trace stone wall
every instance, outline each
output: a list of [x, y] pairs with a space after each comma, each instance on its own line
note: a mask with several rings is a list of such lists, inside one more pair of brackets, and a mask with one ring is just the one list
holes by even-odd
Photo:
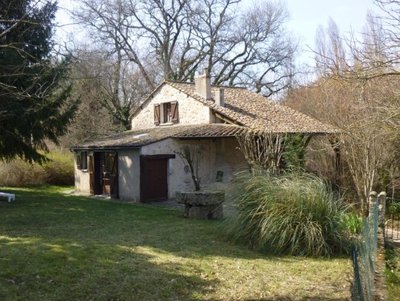
[[[175, 155], [175, 158], [168, 159], [168, 198], [175, 198], [176, 191], [194, 191], [194, 185], [192, 181], [191, 174], [183, 159], [176, 153], [182, 151], [183, 146], [196, 146], [200, 149], [199, 175], [201, 187], [212, 189], [215, 183], [229, 183], [236, 172], [247, 168], [247, 164], [243, 155], [238, 148], [236, 138], [197, 139], [183, 140], [169, 138], [149, 145], [144, 146], [139, 150], [134, 149], [130, 150], [118, 150], [119, 191], [119, 199], [140, 201], [140, 155]], [[75, 161], [75, 188], [77, 192], [84, 194], [90, 194], [90, 181], [89, 172], [78, 170]]]
[[239, 145], [236, 138], [226, 138], [222, 139], [216, 139], [216, 162], [214, 174], [216, 175], [218, 171], [223, 171], [222, 182], [227, 183], [231, 181], [234, 175], [238, 172], [248, 168], [248, 164], [245, 159], [243, 154], [239, 148]]
[[176, 191], [190, 191], [194, 190], [193, 184], [190, 171], [185, 167], [185, 163], [177, 153], [177, 152], [181, 151], [184, 145], [195, 145], [199, 146], [203, 155], [201, 157], [199, 172], [199, 177], [202, 183], [208, 183], [212, 180], [213, 168], [215, 164], [216, 151], [215, 148], [215, 143], [208, 139], [196, 140], [186, 140], [182, 141], [170, 138], [153, 144], [141, 147], [141, 155], [163, 155], [168, 154], [175, 155], [175, 158], [169, 159], [168, 166], [168, 198], [174, 198]]
[[176, 158], [169, 159], [168, 168], [168, 192], [169, 198], [175, 198], [176, 191], [194, 191], [194, 186], [192, 180], [190, 171], [185, 167], [186, 163], [182, 159], [177, 153], [185, 146], [198, 146], [201, 152], [199, 166], [199, 175], [201, 187], [213, 188], [213, 183], [217, 182], [217, 176], [218, 172], [222, 172], [222, 178], [218, 178], [225, 184], [231, 181], [235, 173], [247, 168], [247, 163], [243, 155], [238, 148], [237, 142], [235, 138], [202, 139], [180, 140], [171, 138], [142, 147], [141, 155], [176, 154]]
[[[190, 97], [176, 89], [166, 84], [155, 93], [155, 94], [151, 100], [144, 104], [143, 109], [132, 118], [132, 129], [137, 130], [158, 127], [154, 123], [154, 104], [159, 104], [168, 102], [177, 101], [178, 103], [179, 121], [178, 125], [206, 124], [214, 121], [214, 118], [209, 107]], [[169, 126], [160, 124], [159, 126]]]

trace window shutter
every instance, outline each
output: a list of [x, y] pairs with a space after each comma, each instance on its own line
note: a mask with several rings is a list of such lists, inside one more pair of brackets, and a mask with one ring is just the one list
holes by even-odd
[[172, 102], [171, 103], [171, 108], [172, 116], [172, 120], [170, 120], [174, 123], [178, 123], [179, 121], [178, 106], [178, 102], [176, 101]]
[[160, 104], [155, 104], [154, 107], [154, 123], [155, 125], [159, 125], [160, 123]]
[[81, 152], [81, 161], [80, 165], [81, 169], [86, 170], [87, 170], [88, 166], [87, 161], [87, 152], [85, 151], [83, 152]]

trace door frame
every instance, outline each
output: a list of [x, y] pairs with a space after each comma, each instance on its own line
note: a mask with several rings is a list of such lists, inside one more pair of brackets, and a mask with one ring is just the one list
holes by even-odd
[[[94, 151], [89, 157], [89, 162], [90, 184], [90, 190], [91, 194], [96, 195], [108, 195], [115, 198], [119, 198], [119, 179], [118, 156], [118, 151]], [[104, 184], [104, 180], [105, 156], [108, 154], [112, 154], [114, 157], [114, 166], [113, 170], [116, 173], [110, 175], [110, 179], [113, 179], [110, 183], [110, 194], [105, 193]]]

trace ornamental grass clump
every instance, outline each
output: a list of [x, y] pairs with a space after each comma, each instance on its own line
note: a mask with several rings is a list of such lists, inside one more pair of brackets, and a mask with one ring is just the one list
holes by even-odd
[[277, 176], [272, 176], [259, 171], [254, 171], [250, 173], [243, 173], [236, 178], [236, 192], [234, 198], [234, 202], [237, 212], [227, 225], [230, 236], [236, 240], [244, 242], [253, 248], [280, 254], [285, 254], [311, 256], [328, 256], [345, 250], [349, 246], [349, 242], [341, 224], [346, 208], [343, 203], [326, 185], [321, 179], [310, 175], [302, 174], [289, 174]]

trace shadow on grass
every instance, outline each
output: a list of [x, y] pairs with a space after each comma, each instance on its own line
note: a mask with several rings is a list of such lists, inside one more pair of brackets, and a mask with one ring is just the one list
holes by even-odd
[[43, 300], [61, 299], [70, 300], [198, 300], [198, 296], [203, 296], [212, 292], [218, 281], [203, 279], [200, 275], [201, 271], [194, 273], [184, 263], [168, 262], [168, 256], [160, 261], [160, 253], [171, 253], [179, 257], [200, 257], [215, 253], [226, 255], [224, 251], [216, 249], [207, 234], [201, 232], [205, 229], [211, 234], [214, 225], [204, 222], [194, 221], [190, 223], [179, 216], [179, 212], [157, 208], [95, 200], [91, 198], [68, 195], [46, 189], [11, 189], [17, 195], [14, 203], [0, 202], [0, 300], [14, 300], [18, 299]]
[[0, 300], [52, 300], [56, 299], [69, 300], [190, 300], [197, 300], [194, 296], [205, 294], [212, 291], [216, 281], [211, 282], [189, 274], [186, 267], [180, 264], [171, 264], [152, 262], [154, 258], [150, 255], [144, 253], [141, 249], [107, 244], [92, 241], [80, 242], [64, 241], [30, 237], [14, 237], [0, 236]]
[[46, 189], [23, 190], [13, 189], [12, 191], [18, 195], [15, 203], [0, 205], [0, 218], [4, 218], [0, 225], [0, 230], [19, 234], [20, 227], [24, 228], [23, 235], [32, 236], [39, 236], [44, 239], [51, 239], [55, 237], [70, 240], [98, 240], [109, 243], [133, 246], [147, 246], [169, 252], [182, 257], [201, 258], [209, 255], [251, 259], [266, 258], [265, 255], [255, 253], [243, 246], [232, 250], [226, 250], [230, 243], [226, 241], [221, 232], [221, 222], [187, 219], [183, 218], [180, 210], [171, 210], [140, 205], [119, 203], [72, 195], [66, 195]]
[[[17, 195], [14, 203], [0, 202], [0, 300], [57, 300], [199, 300], [215, 291], [219, 284], [218, 279], [197, 265], [188, 263], [189, 259], [204, 261], [216, 256], [249, 259], [269, 259], [265, 255], [225, 242], [219, 228], [222, 222], [184, 219], [180, 211], [101, 200], [64, 194], [58, 188], [8, 189]], [[279, 258], [270, 256], [274, 261], [283, 259], [293, 262], [305, 260], [301, 258]], [[293, 300], [285, 296], [264, 300]], [[311, 300], [324, 300], [316, 297]]]
[[291, 296], [277, 296], [269, 298], [253, 299], [245, 299], [245, 301], [292, 301], [303, 300], [322, 301], [343, 301], [343, 298], [333, 298], [316, 296], [308, 295], [310, 296], [306, 296], [299, 299], [295, 298]]

